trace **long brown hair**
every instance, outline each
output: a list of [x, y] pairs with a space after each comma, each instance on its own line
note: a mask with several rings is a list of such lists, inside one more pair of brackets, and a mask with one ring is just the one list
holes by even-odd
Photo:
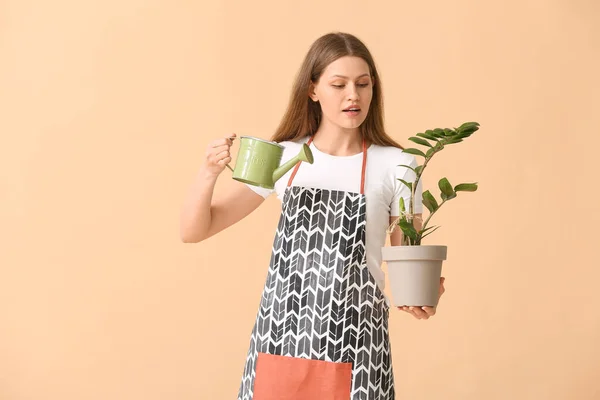
[[368, 64], [373, 81], [373, 95], [367, 117], [360, 127], [360, 132], [363, 138], [369, 143], [385, 146], [391, 146], [403, 149], [403, 147], [386, 134], [384, 127], [383, 104], [381, 82], [372, 55], [363, 42], [353, 35], [347, 33], [336, 32], [326, 34], [315, 41], [310, 48], [303, 62], [295, 80], [287, 109], [277, 129], [271, 139], [276, 142], [295, 140], [315, 134], [321, 121], [322, 115], [320, 104], [312, 101], [309, 97], [310, 83], [317, 83], [326, 67], [335, 60], [345, 56], [353, 56], [360, 57]]

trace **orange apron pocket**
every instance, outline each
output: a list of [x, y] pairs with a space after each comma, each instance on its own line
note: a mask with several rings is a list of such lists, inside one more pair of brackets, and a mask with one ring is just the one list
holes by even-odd
[[286, 356], [273, 355], [259, 352], [257, 360], [253, 394], [253, 400], [311, 400], [315, 399], [340, 400], [349, 400], [350, 396], [352, 376], [352, 364], [326, 361], [305, 359]]

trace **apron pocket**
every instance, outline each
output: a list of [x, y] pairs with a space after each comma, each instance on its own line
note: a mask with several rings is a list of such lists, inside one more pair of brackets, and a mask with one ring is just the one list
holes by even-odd
[[273, 355], [259, 352], [256, 364], [256, 371], [253, 394], [253, 400], [299, 400], [316, 399], [339, 400], [349, 400], [350, 396], [352, 376], [352, 364], [299, 358], [287, 356]]

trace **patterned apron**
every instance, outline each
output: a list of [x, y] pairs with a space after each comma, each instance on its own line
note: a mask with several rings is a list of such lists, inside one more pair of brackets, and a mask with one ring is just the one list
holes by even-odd
[[301, 163], [297, 164], [289, 180], [282, 203], [282, 212], [276, 232], [270, 264], [255, 324], [253, 328], [243, 376], [237, 400], [394, 400], [394, 385], [388, 329], [389, 306], [366, 265], [366, 201], [364, 190], [367, 150], [363, 141], [363, 158], [360, 193], [290, 186]]

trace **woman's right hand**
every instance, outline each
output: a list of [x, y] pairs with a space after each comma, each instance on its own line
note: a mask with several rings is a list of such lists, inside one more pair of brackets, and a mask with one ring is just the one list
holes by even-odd
[[205, 170], [212, 176], [216, 177], [226, 168], [228, 163], [232, 160], [230, 153], [230, 149], [236, 136], [234, 133], [228, 137], [215, 140], [210, 143], [206, 151]]
[[264, 201], [263, 197], [252, 190], [245, 184], [235, 181], [228, 190], [213, 199], [213, 193], [217, 180], [218, 175], [223, 171], [231, 160], [230, 148], [237, 135], [233, 134], [228, 137], [215, 140], [210, 143], [206, 151], [206, 158], [203, 162], [182, 208], [180, 223], [180, 236], [182, 241], [186, 243], [195, 243], [200, 242], [212, 236], [234, 224], [252, 212]]

